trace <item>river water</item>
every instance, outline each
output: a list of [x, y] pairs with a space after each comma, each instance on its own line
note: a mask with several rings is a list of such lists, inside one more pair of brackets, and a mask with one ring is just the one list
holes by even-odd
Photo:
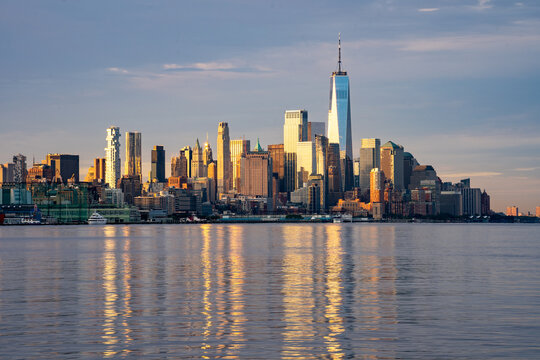
[[45, 226], [0, 227], [0, 358], [26, 359], [129, 358], [169, 359], [184, 358], [229, 358], [262, 359], [287, 358], [447, 359], [540, 358], [540, 226], [520, 224], [355, 224], [288, 224]]

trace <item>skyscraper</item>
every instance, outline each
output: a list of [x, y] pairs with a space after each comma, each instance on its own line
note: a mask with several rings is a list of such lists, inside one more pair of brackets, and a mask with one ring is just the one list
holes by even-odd
[[13, 172], [13, 181], [16, 183], [22, 183], [26, 182], [27, 170], [26, 160], [26, 156], [25, 156], [21, 154], [18, 154], [13, 156], [13, 165], [14, 163]]
[[150, 182], [154, 181], [162, 183], [166, 182], [165, 173], [165, 151], [163, 146], [155, 145], [151, 152], [151, 163]]
[[268, 151], [270, 156], [272, 160], [273, 172], [273, 177], [277, 180], [276, 192], [282, 192], [284, 187], [284, 144], [274, 144], [272, 145], [268, 145]]
[[321, 135], [326, 136], [326, 126], [325, 122], [314, 122], [308, 121], [308, 133], [307, 140], [310, 141], [315, 141], [315, 136], [317, 135]]
[[230, 138], [229, 133], [228, 123], [224, 122], [220, 122], [218, 126], [217, 147], [217, 182], [218, 194], [230, 192], [232, 171], [231, 160]]
[[385, 178], [391, 181], [395, 190], [404, 190], [403, 183], [403, 167], [404, 163], [403, 158], [403, 147], [392, 142], [393, 141], [389, 141], [381, 147], [380, 165], [382, 171], [384, 174]]
[[298, 142], [307, 141], [308, 129], [307, 125], [308, 119], [308, 114], [306, 110], [293, 110], [285, 112], [284, 133], [284, 149], [285, 161], [284, 165], [285, 191], [288, 192], [292, 192], [298, 188], [297, 169], [297, 146]]
[[142, 167], [141, 144], [141, 132], [126, 132], [126, 151], [125, 170], [125, 174], [131, 176], [139, 176], [142, 180]]
[[54, 179], [57, 181], [61, 181], [66, 184], [69, 179], [73, 178], [75, 182], [79, 182], [79, 155], [57, 154], [48, 154], [46, 160], [47, 165], [51, 167]]
[[243, 155], [247, 154], [248, 151], [250, 151], [250, 140], [240, 139], [230, 140], [230, 152], [232, 167], [232, 188], [238, 191], [240, 186], [239, 184], [240, 180], [240, 160]]
[[360, 180], [359, 184], [362, 191], [370, 188], [370, 173], [373, 168], [380, 168], [380, 139], [373, 138], [371, 139], [361, 139], [360, 160], [360, 172], [359, 174]]
[[192, 160], [191, 164], [192, 172], [192, 177], [195, 178], [202, 177], [206, 177], [206, 174], [204, 172], [203, 151], [201, 147], [200, 146], [199, 140], [197, 138], [196, 143], [196, 144], [192, 151]]
[[182, 154], [183, 152], [186, 159], [186, 176], [189, 178], [191, 178], [191, 168], [192, 154], [192, 150], [190, 146], [186, 146], [179, 150]]
[[316, 142], [310, 141], [305, 141], [297, 143], [297, 165], [298, 183], [298, 187], [302, 187], [306, 186], [310, 176], [316, 171], [315, 143]]
[[346, 71], [343, 71], [341, 67], [341, 43], [339, 37], [338, 46], [338, 70], [332, 73], [330, 84], [330, 100], [328, 118], [328, 134], [329, 142], [339, 144], [341, 165], [342, 181], [343, 190], [348, 190], [352, 187], [353, 181], [352, 161], [353, 157], [351, 125], [350, 94], [349, 78]]
[[112, 126], [107, 129], [107, 135], [106, 139], [107, 143], [107, 147], [105, 148], [106, 154], [106, 158], [105, 162], [106, 166], [105, 177], [106, 183], [108, 183], [111, 188], [117, 188], [117, 182], [121, 175], [120, 143], [119, 139], [121, 135], [119, 127]]

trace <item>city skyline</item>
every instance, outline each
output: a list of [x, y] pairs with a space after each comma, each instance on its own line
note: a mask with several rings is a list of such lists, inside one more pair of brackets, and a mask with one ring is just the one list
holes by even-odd
[[[309, 19], [323, 20], [319, 30], [308, 20], [303, 20], [306, 30], [290, 27], [280, 32], [269, 17], [282, 14], [284, 10], [263, 7], [270, 12], [240, 44], [234, 35], [246, 29], [245, 25], [223, 32], [221, 47], [210, 38], [219, 25], [231, 24], [227, 18], [239, 4], [234, 2], [209, 30], [200, 32], [197, 41], [165, 31], [183, 17], [178, 8], [167, 17], [163, 9], [143, 3], [111, 5], [109, 18], [122, 22], [129, 30], [134, 25], [127, 15], [144, 14], [143, 23], [149, 25], [164, 19], [164, 24], [153, 29], [151, 35], [120, 50], [113, 47], [123, 39], [113, 34], [99, 54], [84, 59], [73, 51], [63, 60], [60, 54], [70, 49], [71, 36], [59, 32], [67, 26], [86, 29], [79, 52], [96, 51], [99, 40], [105, 39], [94, 24], [109, 24], [103, 12], [90, 11], [82, 4], [60, 3], [50, 4], [6, 2], [0, 6], [12, 17], [2, 22], [2, 34], [7, 50], [1, 60], [4, 86], [0, 92], [3, 109], [0, 142], [1, 163], [9, 161], [14, 154], [21, 153], [29, 158], [43, 159], [47, 153], [79, 154], [82, 179], [95, 157], [104, 157], [103, 130], [110, 126], [118, 126], [122, 132], [138, 130], [143, 134], [143, 177], [150, 170], [150, 149], [156, 145], [163, 145], [168, 154], [173, 154], [210, 130], [215, 134], [217, 122], [226, 121], [230, 124], [231, 139], [260, 137], [264, 146], [280, 143], [283, 112], [289, 109], [307, 109], [311, 121], [326, 121], [328, 72], [335, 68], [335, 37], [341, 30], [347, 67], [351, 80], [353, 157], [357, 157], [361, 138], [376, 138], [401, 144], [423, 164], [433, 165], [443, 180], [454, 181], [470, 176], [475, 187], [485, 188], [492, 196], [492, 207], [499, 212], [512, 204], [532, 212], [540, 199], [540, 172], [537, 153], [540, 146], [538, 91], [539, 66], [534, 60], [540, 51], [539, 7], [531, 2], [464, 1], [450, 6], [446, 2], [416, 1], [409, 5], [372, 1], [362, 5], [345, 2], [350, 11], [339, 24], [331, 24], [337, 15], [320, 3], [320, 8], [306, 7]], [[136, 51], [158, 34], [164, 37], [153, 46], [154, 57]], [[376, 14], [383, 22], [359, 24], [350, 17], [356, 13], [362, 18]], [[199, 20], [204, 16], [196, 4], [186, 10]], [[55, 50], [40, 57], [31, 55], [47, 46]], [[259, 43], [255, 38], [267, 29], [274, 30]], [[50, 34], [37, 36], [44, 25], [52, 25]], [[260, 10], [261, 5], [250, 5], [243, 14]], [[25, 50], [16, 44], [21, 41], [30, 44]], [[456, 26], [447, 25], [459, 18], [464, 19]], [[446, 28], [437, 28], [436, 22], [445, 22]], [[188, 91], [182, 90], [186, 83], [194, 84]], [[43, 14], [30, 26], [28, 21]], [[286, 9], [297, 10], [305, 3]], [[19, 25], [22, 15], [28, 22]], [[125, 138], [119, 154], [124, 154]]]

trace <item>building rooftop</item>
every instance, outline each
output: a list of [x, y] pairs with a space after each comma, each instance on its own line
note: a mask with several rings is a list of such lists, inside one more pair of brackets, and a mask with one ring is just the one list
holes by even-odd
[[383, 148], [390, 148], [397, 149], [401, 148], [401, 146], [394, 143], [395, 142], [389, 141], [388, 142], [384, 144], [384, 145], [380, 147]]

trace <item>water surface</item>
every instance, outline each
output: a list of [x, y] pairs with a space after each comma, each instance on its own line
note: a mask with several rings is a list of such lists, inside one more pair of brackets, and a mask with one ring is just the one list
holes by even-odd
[[58, 359], [95, 358], [244, 358], [249, 359], [292, 358], [445, 359], [540, 358], [540, 228], [536, 225], [432, 224], [241, 224], [205, 225], [49, 226], [0, 227], [0, 357]]

